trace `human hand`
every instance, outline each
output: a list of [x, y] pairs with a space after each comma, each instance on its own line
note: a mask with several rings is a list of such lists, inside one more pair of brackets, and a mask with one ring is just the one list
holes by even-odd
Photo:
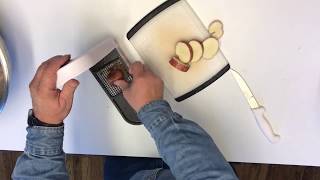
[[137, 112], [144, 106], [153, 101], [163, 99], [163, 88], [164, 90], [163, 82], [162, 80], [146, 67], [146, 66], [139, 62], [134, 62], [129, 68], [129, 73], [133, 76], [133, 80], [131, 84], [128, 84], [126, 81], [122, 80], [118, 80], [113, 83], [118, 86], [122, 89], [124, 97], [133, 108]]
[[59, 68], [70, 60], [70, 55], [66, 55], [64, 56], [56, 56], [48, 60], [41, 64], [29, 86], [31, 95], [34, 116], [44, 123], [56, 125], [62, 123], [64, 119], [68, 116], [72, 107], [74, 93], [79, 84], [79, 81], [73, 79], [64, 84], [62, 90], [57, 89], [56, 85], [57, 77], [57, 72]]

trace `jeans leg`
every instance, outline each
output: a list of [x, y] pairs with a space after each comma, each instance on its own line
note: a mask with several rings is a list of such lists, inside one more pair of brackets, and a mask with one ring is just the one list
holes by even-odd
[[133, 175], [142, 170], [151, 170], [159, 168], [168, 169], [170, 168], [161, 160], [163, 159], [155, 158], [147, 158], [125, 157], [120, 157], [108, 156], [105, 158], [104, 173], [104, 179], [107, 180], [129, 180]]

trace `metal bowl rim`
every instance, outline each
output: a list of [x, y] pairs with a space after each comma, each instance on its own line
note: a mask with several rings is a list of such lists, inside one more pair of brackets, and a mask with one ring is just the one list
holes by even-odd
[[[9, 61], [8, 52], [5, 46], [3, 39], [0, 37], [0, 68], [2, 68], [4, 74], [5, 84], [4, 95], [0, 101], [0, 111], [1, 113], [6, 103], [8, 97], [10, 74], [10, 68]], [[5, 58], [1, 58], [2, 55]]]

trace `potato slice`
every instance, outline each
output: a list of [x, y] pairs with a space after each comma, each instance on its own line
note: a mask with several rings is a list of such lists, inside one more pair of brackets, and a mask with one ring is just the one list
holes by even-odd
[[202, 43], [196, 40], [193, 40], [189, 42], [190, 47], [191, 46], [193, 54], [193, 59], [192, 57], [191, 63], [195, 63], [201, 60], [201, 59], [203, 55], [203, 48]]
[[206, 39], [203, 43], [204, 53], [203, 52], [203, 57], [208, 60], [210, 60], [218, 53], [219, 49], [219, 41], [215, 38], [209, 37], [211, 38]]
[[180, 61], [178, 57], [173, 57], [169, 62], [173, 67], [182, 72], [187, 72], [189, 70], [190, 66], [189, 64], [185, 64]]
[[193, 56], [192, 48], [188, 43], [184, 42], [178, 42], [176, 45], [176, 55], [177, 55], [181, 62], [186, 64], [190, 62], [192, 60]]
[[213, 37], [217, 39], [220, 39], [223, 35], [224, 33], [223, 24], [220, 20], [216, 20], [212, 22], [209, 27], [209, 32], [211, 35]]

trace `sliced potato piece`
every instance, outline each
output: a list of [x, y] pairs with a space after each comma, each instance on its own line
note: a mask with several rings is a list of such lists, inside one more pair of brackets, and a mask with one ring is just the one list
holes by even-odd
[[193, 40], [189, 42], [190, 47], [191, 46], [193, 54], [193, 59], [192, 57], [191, 63], [195, 63], [201, 60], [201, 59], [203, 55], [203, 47], [201, 43], [202, 42], [200, 42], [196, 40]]
[[178, 57], [173, 57], [169, 62], [173, 67], [182, 72], [187, 72], [189, 70], [190, 66], [189, 64], [185, 64], [180, 61]]
[[210, 60], [218, 53], [219, 49], [219, 41], [215, 38], [209, 37], [211, 38], [206, 39], [203, 43], [204, 53], [203, 52], [203, 57], [208, 60]]
[[192, 48], [188, 43], [184, 42], [178, 42], [176, 45], [176, 54], [179, 58], [181, 62], [186, 64], [190, 62], [192, 60], [193, 56]]
[[212, 22], [209, 27], [209, 32], [211, 35], [213, 37], [217, 39], [219, 39], [223, 36], [224, 32], [223, 24], [220, 20], [216, 20]]

